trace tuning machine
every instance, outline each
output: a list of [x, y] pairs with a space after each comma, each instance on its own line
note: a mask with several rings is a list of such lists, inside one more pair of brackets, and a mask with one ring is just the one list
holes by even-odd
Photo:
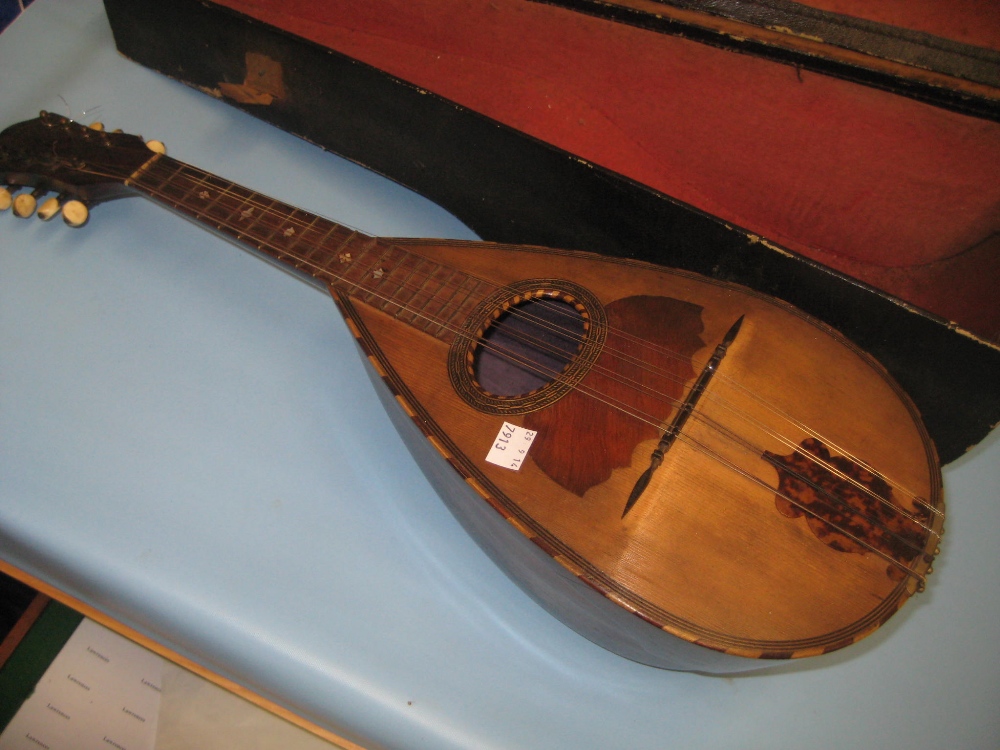
[[62, 206], [58, 198], [54, 196], [45, 200], [37, 209], [37, 215], [40, 220], [45, 221], [49, 221], [57, 214], [58, 214]]
[[[37, 216], [44, 221], [48, 221], [59, 212], [61, 206], [58, 197], [50, 197], [38, 205], [38, 199], [47, 192], [41, 188], [37, 188], [29, 193], [19, 193], [11, 199], [15, 215], [21, 218], [28, 218], [37, 211]], [[0, 208], [4, 208], [3, 201], [0, 201]]]
[[[155, 139], [146, 141], [145, 142], [146, 147], [151, 151], [157, 154], [164, 155], [166, 154], [166, 145], [161, 141]], [[94, 128], [94, 125], [99, 125], [100, 127], [95, 129], [103, 130], [104, 126], [100, 123], [95, 123], [89, 127]], [[123, 130], [117, 129], [112, 132], [116, 134], [121, 134]]]
[[14, 214], [20, 218], [28, 218], [37, 211], [37, 217], [43, 221], [48, 221], [61, 213], [66, 224], [74, 228], [83, 226], [89, 220], [89, 209], [82, 201], [75, 199], [62, 203], [59, 197], [51, 196], [38, 205], [38, 199], [47, 192], [39, 187], [30, 192], [24, 192], [12, 195], [9, 189], [0, 187], [0, 212], [12, 207]]
[[74, 199], [68, 201], [63, 205], [61, 210], [65, 223], [71, 227], [80, 227], [87, 223], [89, 216], [89, 209], [82, 201]]
[[13, 197], [13, 208], [14, 214], [20, 218], [28, 218], [35, 213], [38, 197], [44, 194], [44, 190], [37, 188], [30, 192], [22, 192]]

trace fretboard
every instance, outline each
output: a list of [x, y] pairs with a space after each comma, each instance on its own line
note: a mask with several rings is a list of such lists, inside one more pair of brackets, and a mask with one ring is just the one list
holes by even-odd
[[133, 175], [128, 182], [133, 188], [218, 231], [334, 288], [365, 304], [373, 306], [448, 343], [482, 297], [484, 283], [456, 269], [435, 263], [389, 242], [362, 233], [281, 202], [171, 158], [161, 155]]

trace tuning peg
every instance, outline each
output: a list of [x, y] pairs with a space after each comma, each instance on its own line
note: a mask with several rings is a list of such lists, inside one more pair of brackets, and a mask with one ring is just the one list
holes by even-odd
[[34, 213], [37, 203], [37, 199], [34, 193], [21, 193], [13, 198], [13, 208], [15, 215], [21, 218], [28, 218]]
[[166, 154], [166, 148], [164, 144], [160, 141], [155, 140], [151, 140], [146, 143], [147, 148], [148, 148], [155, 153], [162, 154]]
[[39, 207], [37, 212], [38, 218], [44, 221], [48, 221], [56, 215], [60, 210], [61, 206], [57, 197], [50, 197]]
[[72, 227], [79, 227], [84, 225], [87, 221], [89, 217], [89, 210], [85, 204], [78, 200], [70, 200], [65, 203], [62, 208], [63, 217], [66, 224]]
[[100, 132], [105, 130], [104, 124], [98, 121], [96, 121], [87, 126], [92, 130]]
[[11, 207], [13, 200], [12, 196], [9, 190], [4, 187], [0, 187], [0, 211], [5, 211]]

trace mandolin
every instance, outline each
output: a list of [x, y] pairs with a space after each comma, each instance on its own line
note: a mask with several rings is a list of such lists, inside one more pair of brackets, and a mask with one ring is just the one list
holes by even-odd
[[[25, 217], [45, 192], [58, 194], [68, 223], [83, 224], [87, 206], [122, 196], [143, 195], [328, 288], [356, 340], [401, 435], [453, 513], [500, 566], [568, 626], [615, 653], [657, 667], [714, 672], [734, 672], [838, 650], [873, 632], [926, 584], [945, 521], [937, 453], [912, 402], [881, 366], [835, 331], [786, 304], [742, 287], [648, 264], [565, 250], [462, 241], [375, 238], [280, 202], [165, 155], [135, 136], [90, 128], [49, 113], [0, 133], [0, 181], [12, 187], [16, 212]], [[56, 215], [60, 205], [50, 199], [38, 211], [43, 219]], [[0, 208], [11, 205], [11, 192], [2, 190]]]

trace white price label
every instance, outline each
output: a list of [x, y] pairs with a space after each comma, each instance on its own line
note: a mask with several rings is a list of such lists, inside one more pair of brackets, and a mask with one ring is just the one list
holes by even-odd
[[487, 462], [506, 468], [514, 470], [519, 470], [537, 433], [533, 431], [505, 422], [498, 433], [486, 458]]

